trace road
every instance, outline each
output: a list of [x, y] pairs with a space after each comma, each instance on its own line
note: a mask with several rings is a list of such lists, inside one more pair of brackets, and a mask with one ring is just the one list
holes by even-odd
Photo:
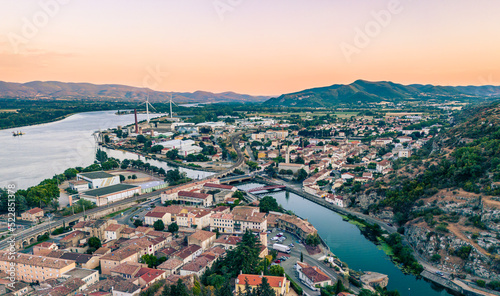
[[[55, 228], [60, 227], [64, 224], [69, 225], [69, 223], [79, 219], [83, 217], [84, 213], [82, 212], [77, 214], [66, 217], [61, 218], [47, 223], [40, 224], [34, 227], [21, 231], [14, 234], [16, 241], [21, 240], [25, 237], [31, 236], [35, 234], [42, 233]], [[117, 206], [132, 202], [143, 199], [150, 199], [154, 197], [159, 197], [162, 191], [157, 191], [129, 198], [113, 203], [112, 204], [113, 206]], [[98, 207], [85, 211], [85, 216], [86, 215], [94, 214], [104, 210], [108, 209], [107, 205], [102, 207]], [[10, 243], [8, 239], [6, 239], [0, 242], [0, 250], [10, 246]]]

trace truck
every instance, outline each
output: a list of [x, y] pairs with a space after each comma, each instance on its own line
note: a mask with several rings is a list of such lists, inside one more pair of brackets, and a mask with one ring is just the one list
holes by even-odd
[[280, 252], [289, 253], [291, 252], [291, 248], [287, 246], [280, 244], [273, 244], [273, 249]]

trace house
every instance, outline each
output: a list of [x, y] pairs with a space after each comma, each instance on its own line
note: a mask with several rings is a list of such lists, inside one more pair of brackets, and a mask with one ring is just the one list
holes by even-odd
[[138, 255], [140, 247], [136, 247], [128, 246], [130, 247], [121, 248], [114, 252], [109, 253], [101, 257], [100, 256], [101, 273], [106, 275], [110, 275], [113, 268], [121, 264], [126, 263], [137, 263], [139, 258]]
[[99, 281], [99, 271], [97, 270], [85, 268], [80, 268], [78, 267], [74, 269], [67, 272], [63, 275], [63, 277], [72, 278], [77, 278], [81, 280], [86, 283], [87, 286], [91, 286]]
[[180, 201], [189, 202], [193, 204], [203, 205], [204, 207], [208, 207], [212, 206], [213, 200], [213, 196], [209, 194], [193, 192], [191, 191], [180, 191], [179, 190], [177, 199]]
[[355, 175], [351, 173], [343, 173], [342, 175], [341, 173], [341, 178], [344, 180], [352, 179], [355, 178]]
[[76, 181], [83, 181], [87, 182], [90, 189], [94, 189], [113, 185], [120, 184], [120, 179], [118, 175], [114, 175], [107, 173], [103, 171], [97, 171], [95, 172], [78, 173], [76, 177]]
[[141, 264], [136, 264], [124, 263], [112, 268], [110, 272], [111, 276], [119, 276], [124, 278], [125, 279], [131, 279], [135, 278], [137, 273], [138, 273], [141, 268]]
[[35, 255], [39, 255], [41, 249], [42, 250], [57, 250], [58, 248], [58, 246], [53, 242], [43, 242], [39, 244], [38, 244], [33, 247], [33, 254]]
[[106, 241], [114, 240], [120, 238], [120, 231], [126, 227], [125, 225], [114, 223], [116, 224], [110, 224], [105, 230], [105, 237]]
[[214, 245], [218, 246], [219, 245], [223, 247], [224, 249], [228, 250], [236, 248], [237, 244], [242, 241], [242, 237], [234, 236], [223, 235], [214, 241]]
[[7, 295], [18, 296], [25, 295], [29, 292], [33, 290], [29, 285], [23, 282], [17, 281], [19, 282], [11, 282], [10, 280], [4, 279], [0, 279], [0, 295]]
[[112, 286], [112, 295], [115, 296], [139, 296], [139, 295], [141, 291], [141, 287], [136, 285], [131, 282], [127, 281], [121, 281]]
[[64, 260], [71, 260], [75, 262], [77, 268], [89, 269], [93, 269], [99, 267], [99, 257], [86, 254], [81, 254], [72, 252], [68, 252], [60, 250], [54, 250], [46, 255], [46, 257], [49, 257]]
[[189, 246], [182, 249], [172, 254], [172, 257], [181, 260], [185, 264], [191, 261], [201, 254], [203, 251], [201, 247], [197, 245], [189, 245]]
[[220, 232], [221, 233], [232, 233], [234, 230], [234, 223], [233, 214], [219, 213], [215, 213], [211, 215], [210, 220], [210, 231], [214, 231], [216, 230]]
[[79, 245], [80, 241], [86, 238], [86, 234], [80, 230], [76, 230], [67, 235], [59, 241], [60, 244], [63, 250], [64, 249], [71, 247], [75, 247]]
[[153, 226], [156, 221], [161, 220], [164, 224], [165, 225], [169, 225], [171, 222], [171, 216], [170, 214], [166, 212], [156, 211], [149, 211], [145, 216], [145, 224]]
[[175, 258], [171, 258], [169, 259], [158, 266], [157, 268], [165, 271], [167, 276], [173, 274], [179, 274], [181, 268], [184, 264], [185, 263], [181, 260]]
[[78, 192], [82, 192], [87, 190], [90, 189], [90, 184], [88, 181], [82, 180], [77, 180], [75, 181], [69, 181], [69, 188], [74, 191]]
[[153, 284], [154, 283], [165, 278], [165, 271], [161, 270], [144, 267], [138, 271], [137, 276], [139, 280], [139, 285], [143, 288], [147, 288]]
[[327, 194], [325, 197], [325, 201], [336, 205], [340, 207], [346, 207], [347, 205], [347, 204], [343, 197], [338, 195], [331, 194]]
[[44, 217], [44, 213], [43, 209], [37, 207], [32, 209], [31, 209], [21, 214], [21, 219], [23, 220], [30, 221], [35, 223], [37, 222]]
[[267, 231], [267, 220], [264, 213], [260, 213], [258, 208], [254, 207], [242, 206], [238, 206], [233, 209], [234, 232], [239, 233], [244, 233], [248, 229], [253, 231], [257, 231], [261, 232], [263, 231]]
[[180, 273], [181, 276], [184, 276], [193, 274], [198, 276], [199, 278], [204, 273], [206, 269], [209, 264], [209, 260], [207, 258], [203, 257], [197, 257], [192, 261], [186, 264], [181, 268]]
[[387, 160], [382, 160], [376, 164], [376, 168], [377, 172], [382, 173], [387, 169], [391, 168], [391, 162]]
[[271, 287], [275, 292], [277, 296], [283, 296], [288, 294], [289, 290], [290, 282], [286, 279], [285, 275], [281, 276], [269, 276], [259, 275], [243, 274], [239, 274], [235, 282], [236, 287], [235, 291], [244, 291], [246, 283], [248, 282], [248, 284], [252, 290], [257, 288], [262, 282], [262, 278], [266, 278], [268, 282]]
[[183, 227], [194, 227], [197, 229], [202, 229], [208, 227], [210, 224], [210, 217], [212, 213], [209, 209], [189, 209], [189, 211], [182, 213], [177, 215], [177, 222], [178, 226]]
[[295, 216], [292, 216], [287, 214], [283, 214], [277, 218], [277, 222], [278, 228], [283, 229], [288, 232], [292, 233], [296, 235], [304, 241], [309, 234], [313, 235], [317, 233], [317, 231], [311, 223], [306, 220], [301, 219]]
[[194, 233], [188, 237], [188, 245], [196, 245], [200, 246], [203, 250], [205, 250], [211, 247], [216, 238], [216, 233], [202, 230], [199, 230]]
[[310, 287], [318, 287], [316, 286], [324, 287], [328, 285], [332, 285], [332, 279], [328, 276], [316, 266], [311, 266], [303, 262], [297, 261], [296, 266], [296, 271], [298, 272], [298, 276], [300, 280]]
[[100, 239], [102, 241], [106, 241], [105, 232], [106, 229], [110, 224], [117, 223], [117, 221], [112, 219], [110, 220], [102, 219], [98, 219], [96, 220], [91, 220], [83, 221], [79, 222], [73, 226], [73, 230], [79, 230], [84, 232], [87, 233], [88, 237], [96, 237]]

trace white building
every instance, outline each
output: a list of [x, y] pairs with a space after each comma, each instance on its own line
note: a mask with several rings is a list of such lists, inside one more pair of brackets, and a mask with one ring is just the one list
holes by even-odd
[[114, 202], [128, 198], [136, 195], [140, 195], [141, 191], [141, 187], [140, 186], [125, 184], [110, 185], [112, 186], [103, 187], [86, 191], [79, 196], [83, 199], [88, 200], [94, 203], [98, 206], [102, 206]]
[[234, 224], [233, 215], [229, 213], [215, 213], [211, 215], [210, 220], [210, 231], [213, 231], [217, 230], [221, 233], [232, 233], [234, 230]]
[[77, 181], [83, 180], [88, 182], [91, 189], [94, 189], [113, 185], [120, 184], [120, 179], [118, 175], [114, 175], [107, 173], [103, 171], [97, 171], [95, 172], [78, 173], [77, 176]]

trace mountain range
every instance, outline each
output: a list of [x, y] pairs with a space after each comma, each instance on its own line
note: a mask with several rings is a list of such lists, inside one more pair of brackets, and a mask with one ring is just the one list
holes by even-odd
[[[150, 102], [167, 102], [170, 98], [170, 92], [153, 91], [147, 88], [141, 88], [123, 85], [111, 84], [98, 85], [89, 83], [69, 83], [53, 81], [36, 81], [25, 83], [13, 83], [0, 81], [0, 97], [26, 98], [33, 99], [72, 99], [95, 100], [130, 101], [144, 101], [148, 95]], [[173, 101], [178, 102], [214, 103], [223, 102], [261, 102], [271, 98], [268, 96], [255, 96], [231, 92], [215, 93], [203, 91], [197, 91], [192, 93], [186, 92], [172, 92]]]
[[265, 105], [307, 107], [328, 107], [343, 104], [370, 103], [391, 102], [396, 102], [404, 100], [454, 99], [481, 98], [500, 97], [500, 86], [446, 86], [424, 85], [419, 84], [405, 85], [385, 81], [379, 82], [373, 82], [362, 80], [358, 80], [353, 83], [347, 85], [337, 84], [325, 87], [313, 88], [272, 98], [265, 102]]

